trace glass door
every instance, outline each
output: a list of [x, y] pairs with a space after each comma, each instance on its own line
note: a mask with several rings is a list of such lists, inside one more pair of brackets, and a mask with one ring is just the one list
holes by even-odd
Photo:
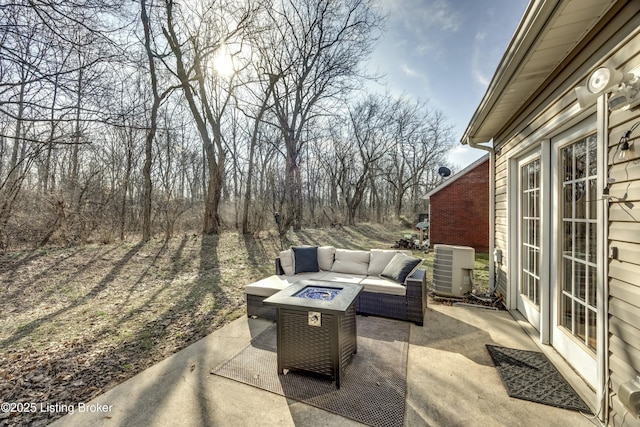
[[597, 326], [598, 322], [597, 285], [598, 279], [597, 260], [598, 248], [597, 193], [598, 164], [596, 135], [591, 135], [560, 147], [557, 153], [559, 168], [557, 180], [558, 221], [556, 251], [559, 263], [554, 305], [557, 311], [553, 332], [553, 344], [587, 381], [594, 385], [596, 381]]
[[540, 303], [541, 289], [540, 274], [541, 252], [541, 224], [542, 207], [541, 192], [542, 178], [540, 157], [521, 161], [519, 167], [520, 172], [519, 181], [519, 208], [518, 279], [518, 309], [536, 329], [540, 330]]

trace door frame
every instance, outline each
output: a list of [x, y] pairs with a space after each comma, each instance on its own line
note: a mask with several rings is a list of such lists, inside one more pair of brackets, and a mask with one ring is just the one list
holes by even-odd
[[[551, 310], [550, 333], [549, 342], [594, 389], [600, 389], [599, 385], [602, 374], [602, 341], [604, 337], [601, 332], [604, 321], [604, 311], [603, 281], [605, 281], [603, 263], [605, 223], [602, 222], [602, 200], [598, 200], [596, 228], [596, 236], [598, 248], [596, 261], [597, 275], [597, 318], [596, 329], [598, 342], [595, 357], [591, 356], [588, 350], [574, 337], [558, 328], [561, 303], [562, 249], [558, 243], [551, 245], [549, 254], [551, 259], [550, 269], [553, 273], [550, 278], [552, 297], [550, 302]], [[551, 237], [560, 235], [562, 227], [559, 211], [562, 193], [560, 189], [560, 150], [590, 135], [596, 134], [597, 160], [598, 167], [597, 184], [598, 193], [601, 194], [601, 184], [607, 168], [602, 169], [604, 150], [597, 120], [590, 119], [582, 122], [563, 132], [557, 133], [551, 140], [551, 163], [556, 166], [552, 168], [551, 185], [552, 205], [558, 206], [558, 211], [554, 212], [551, 221]], [[576, 350], [574, 346], [581, 351], [576, 357], [567, 357], [568, 353]], [[560, 239], [551, 239], [557, 243]]]
[[550, 255], [551, 233], [550, 220], [553, 206], [550, 202], [550, 192], [551, 171], [549, 170], [551, 153], [550, 139], [541, 139], [532, 149], [511, 158], [509, 164], [509, 173], [508, 206], [515, 207], [509, 211], [508, 238], [509, 258], [508, 265], [515, 267], [507, 269], [509, 288], [509, 305], [518, 311], [529, 321], [528, 316], [518, 310], [519, 288], [521, 265], [520, 235], [521, 229], [520, 218], [521, 166], [536, 158], [540, 158], [540, 175], [541, 179], [540, 198], [541, 202], [540, 235], [540, 292], [539, 325], [533, 325], [539, 333], [539, 339], [541, 344], [549, 344], [550, 336], [550, 321], [551, 317], [550, 304]]

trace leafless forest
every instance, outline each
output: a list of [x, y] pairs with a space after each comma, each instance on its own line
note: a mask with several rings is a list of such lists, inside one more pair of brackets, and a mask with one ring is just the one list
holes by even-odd
[[282, 230], [335, 223], [352, 224], [361, 221], [380, 221], [404, 214], [414, 217], [424, 204], [422, 197], [438, 183], [436, 173], [452, 143], [452, 130], [441, 113], [410, 97], [371, 91], [383, 77], [364, 67], [378, 39], [384, 34], [384, 17], [375, 0], [0, 0], [0, 249], [51, 244], [70, 245], [93, 241], [110, 242], [132, 234], [144, 240], [159, 234], [167, 237], [186, 231], [215, 234], [228, 227], [251, 233], [274, 226], [274, 212], [281, 212]]

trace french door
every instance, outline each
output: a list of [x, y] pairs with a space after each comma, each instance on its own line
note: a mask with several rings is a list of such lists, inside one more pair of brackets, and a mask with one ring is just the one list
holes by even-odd
[[542, 216], [542, 181], [541, 158], [536, 154], [520, 161], [518, 167], [519, 172], [518, 183], [518, 237], [517, 241], [518, 263], [518, 273], [517, 308], [537, 330], [541, 331], [541, 314], [540, 307], [542, 291], [541, 286], [541, 276]]
[[556, 237], [552, 252], [556, 267], [551, 289], [552, 322], [551, 343], [587, 382], [594, 386], [597, 381], [598, 317], [599, 310], [598, 303], [598, 257], [599, 249], [598, 196], [597, 190], [598, 178], [598, 149], [597, 138], [595, 134], [572, 139], [560, 137], [553, 145], [552, 160], [558, 167], [554, 182], [555, 222], [554, 233]]
[[598, 357], [602, 357], [602, 330], [604, 273], [598, 266], [603, 265], [604, 223], [599, 217], [604, 210], [602, 200], [598, 200], [598, 189], [604, 174], [598, 171], [598, 166], [606, 163], [603, 149], [598, 147], [595, 124], [591, 118], [549, 140], [541, 141], [536, 150], [519, 158], [513, 165], [512, 186], [508, 199], [517, 204], [511, 214], [510, 239], [510, 263], [515, 267], [510, 274], [517, 309], [540, 334], [541, 343], [551, 344], [588, 383], [597, 388], [599, 373]]

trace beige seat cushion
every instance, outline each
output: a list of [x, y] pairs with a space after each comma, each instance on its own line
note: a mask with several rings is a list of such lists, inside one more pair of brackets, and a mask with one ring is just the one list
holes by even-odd
[[406, 296], [406, 288], [404, 285], [394, 282], [375, 276], [367, 276], [359, 283], [364, 285], [364, 291], [368, 292], [379, 293], [393, 295]]
[[397, 253], [404, 253], [410, 256], [412, 251], [408, 250], [387, 249], [370, 249], [370, 258], [368, 270], [366, 275], [373, 276], [379, 276], [383, 272], [385, 268]]
[[336, 249], [335, 258], [331, 271], [337, 273], [358, 274], [366, 277], [368, 269], [370, 256], [369, 251], [356, 250]]
[[268, 297], [291, 285], [287, 281], [281, 280], [277, 275], [273, 275], [253, 283], [249, 284], [245, 286], [245, 294]]
[[324, 277], [330, 272], [319, 271], [321, 272], [313, 272], [301, 273], [293, 275], [283, 275], [277, 276], [282, 280], [289, 284], [293, 284], [297, 283], [302, 280], [324, 280]]
[[334, 261], [335, 254], [336, 248], [332, 246], [319, 246], [318, 249], [318, 265], [320, 270], [331, 271]]
[[331, 282], [339, 282], [352, 283], [357, 284], [361, 282], [364, 277], [363, 275], [360, 275], [345, 273], [327, 272], [325, 276], [320, 280]]
[[289, 249], [280, 252], [279, 257], [281, 266], [286, 276], [287, 275], [294, 275], [294, 267], [293, 250]]

